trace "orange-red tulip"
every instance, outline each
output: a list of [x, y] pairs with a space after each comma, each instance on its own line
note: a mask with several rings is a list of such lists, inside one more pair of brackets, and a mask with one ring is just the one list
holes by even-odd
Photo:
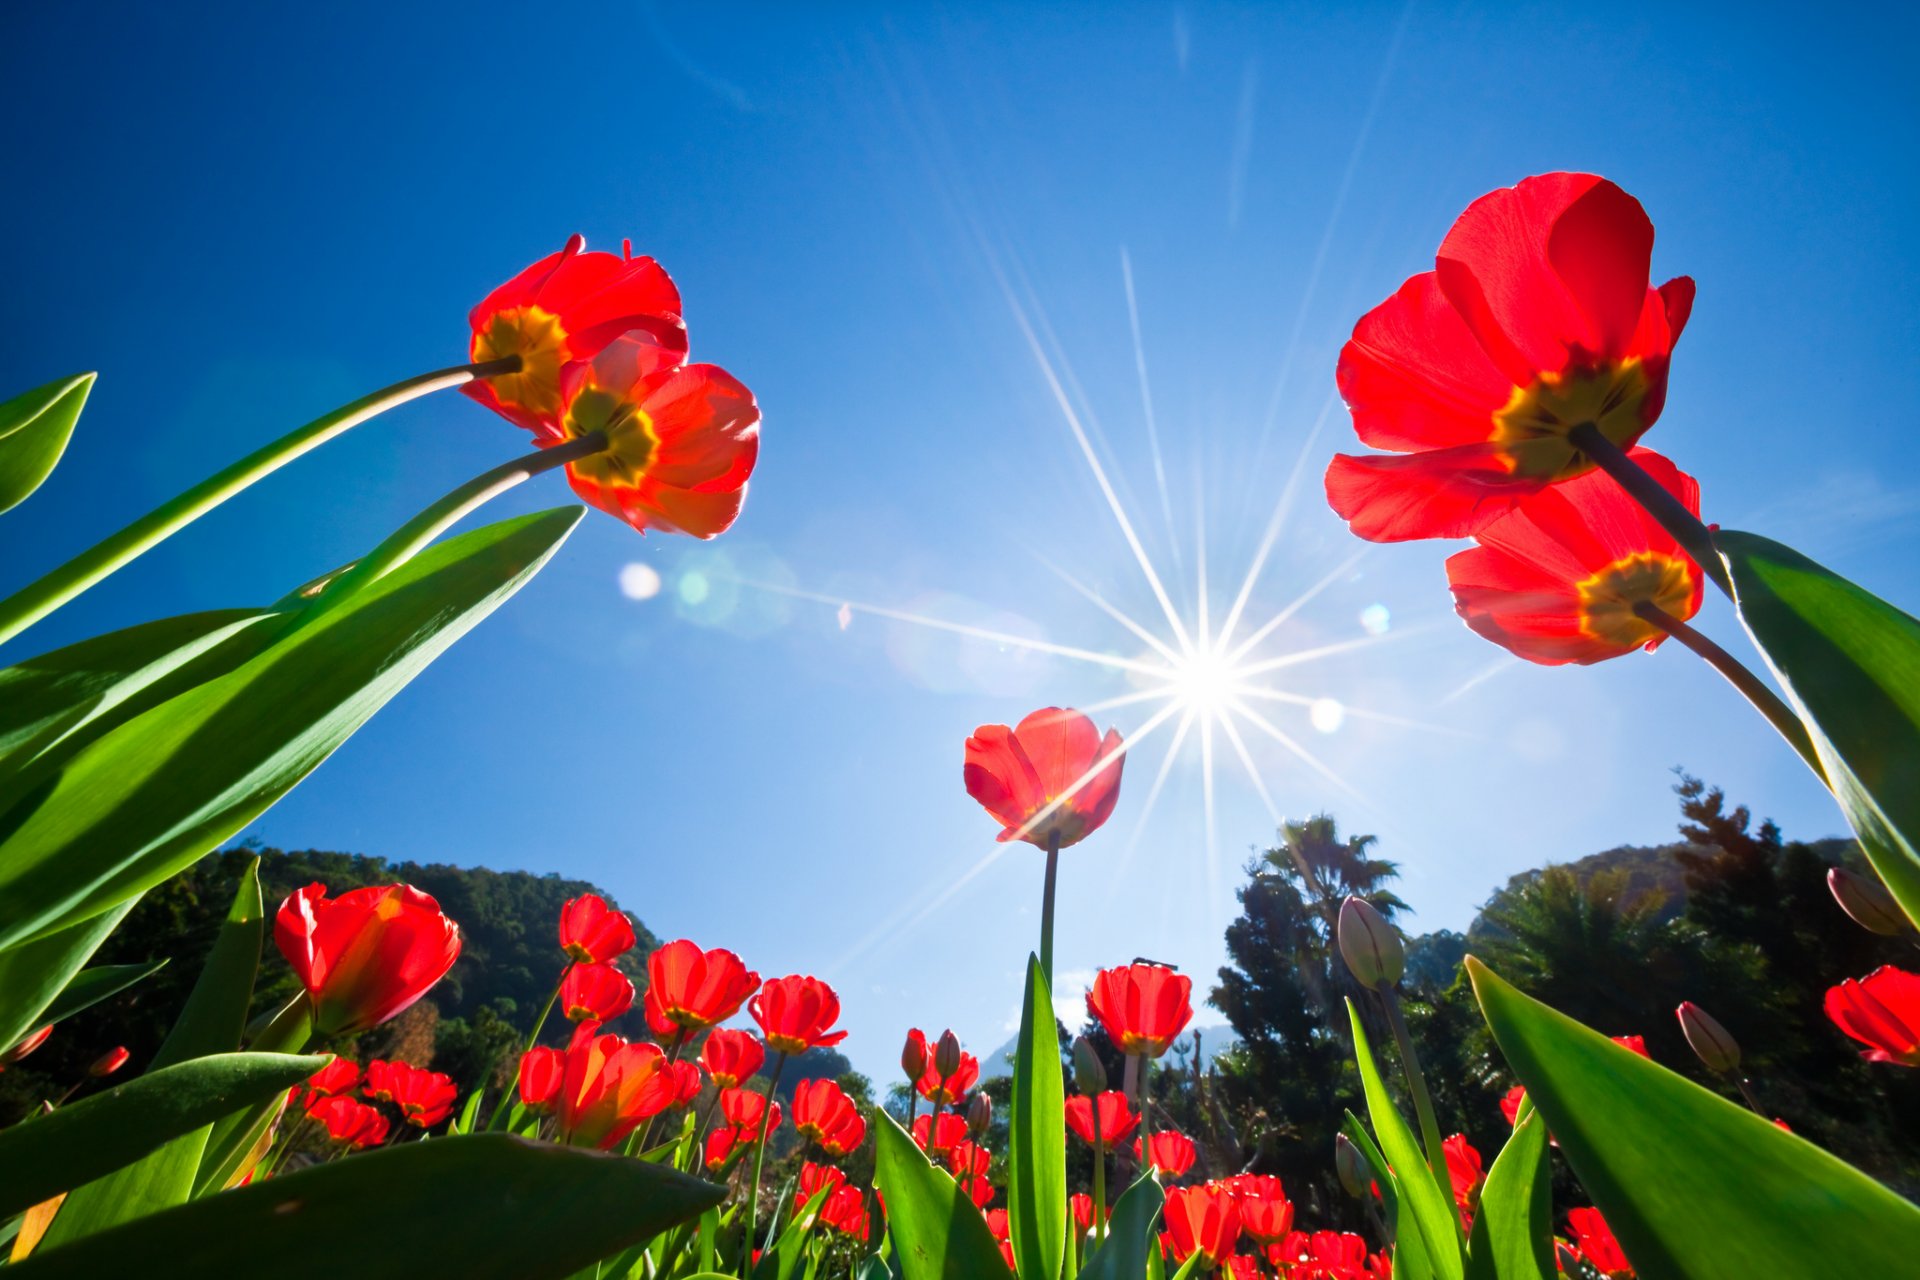
[[613, 909], [599, 895], [588, 893], [572, 899], [564, 904], [559, 917], [559, 939], [561, 947], [573, 960], [584, 964], [609, 963], [632, 948], [636, 940], [634, 928], [625, 912]]
[[708, 1034], [701, 1053], [701, 1064], [717, 1088], [724, 1089], [736, 1087], [756, 1075], [764, 1061], [765, 1052], [757, 1038], [744, 1031], [720, 1028]]
[[902, 1069], [909, 1081], [917, 1081], [923, 1074], [930, 1061], [928, 1047], [924, 1033], [916, 1027], [908, 1030], [902, 1052], [901, 1059]]
[[1829, 989], [1824, 1002], [1825, 1013], [1841, 1031], [1869, 1048], [1860, 1055], [1866, 1060], [1909, 1066], [1920, 1066], [1920, 976], [1889, 965], [1882, 966], [1861, 980], [1848, 979]]
[[1196, 1252], [1203, 1256], [1202, 1266], [1211, 1269], [1233, 1253], [1242, 1229], [1238, 1203], [1229, 1190], [1219, 1183], [1210, 1183], [1195, 1187], [1167, 1190], [1164, 1212], [1176, 1261], [1183, 1262]]
[[460, 953], [460, 932], [431, 896], [404, 884], [355, 889], [330, 900], [323, 885], [315, 883], [288, 896], [277, 911], [274, 941], [308, 993], [314, 1030], [320, 1036], [335, 1036], [376, 1026], [410, 1007], [444, 976]]
[[628, 245], [619, 256], [603, 252], [584, 252], [584, 238], [575, 234], [561, 251], [540, 260], [491, 292], [469, 315], [472, 330], [471, 357], [476, 363], [514, 355], [521, 357], [520, 372], [476, 380], [462, 388], [466, 394], [537, 434], [553, 433], [561, 399], [560, 373], [569, 363], [591, 359], [621, 334], [636, 333], [677, 364], [688, 350], [679, 295], [667, 273], [650, 257], [633, 258]]
[[1045, 849], [1055, 840], [1061, 848], [1077, 843], [1106, 822], [1117, 802], [1124, 763], [1123, 739], [1111, 728], [1103, 740], [1092, 721], [1075, 710], [1050, 707], [1030, 713], [1014, 729], [1004, 725], [981, 725], [966, 742], [963, 775], [967, 791], [1003, 828], [998, 837], [1001, 842], [1021, 839]]
[[1195, 1162], [1197, 1154], [1195, 1146], [1191, 1139], [1175, 1130], [1162, 1130], [1151, 1134], [1150, 1159], [1143, 1151], [1141, 1138], [1134, 1139], [1133, 1148], [1136, 1159], [1146, 1162], [1157, 1172], [1169, 1178], [1178, 1178], [1186, 1174]]
[[1261, 1246], [1272, 1246], [1285, 1240], [1293, 1231], [1294, 1208], [1285, 1193], [1280, 1179], [1270, 1175], [1236, 1175], [1223, 1182], [1235, 1197], [1239, 1207], [1243, 1229], [1248, 1237]]
[[1067, 1129], [1089, 1144], [1095, 1143], [1095, 1119], [1098, 1119], [1098, 1147], [1101, 1152], [1113, 1150], [1128, 1139], [1140, 1123], [1140, 1116], [1132, 1108], [1126, 1094], [1116, 1090], [1109, 1090], [1092, 1099], [1078, 1095], [1066, 1099], [1064, 1114]]
[[767, 981], [749, 1003], [749, 1012], [759, 1025], [769, 1046], [788, 1055], [803, 1053], [810, 1047], [836, 1045], [846, 1038], [847, 1031], [831, 1031], [840, 1014], [840, 1004], [836, 994], [828, 984], [811, 976], [792, 975]]
[[549, 1111], [556, 1100], [563, 1083], [566, 1067], [566, 1056], [561, 1050], [546, 1046], [537, 1046], [523, 1054], [519, 1067], [518, 1078], [519, 1098], [526, 1108], [541, 1112]]
[[820, 1211], [819, 1222], [864, 1243], [869, 1237], [870, 1227], [865, 1194], [861, 1188], [853, 1186], [840, 1186], [829, 1194]]
[[818, 1143], [832, 1155], [843, 1155], [855, 1148], [865, 1139], [865, 1123], [855, 1104], [833, 1079], [801, 1080], [796, 1086], [792, 1098], [794, 1128], [803, 1136]]
[[306, 1111], [322, 1124], [332, 1140], [357, 1150], [379, 1145], [386, 1140], [389, 1132], [389, 1121], [379, 1110], [354, 1098], [343, 1096], [318, 1097]]
[[967, 1138], [968, 1128], [965, 1117], [952, 1113], [942, 1113], [936, 1129], [933, 1116], [924, 1114], [915, 1118], [912, 1129], [912, 1135], [917, 1145], [931, 1157], [940, 1156]]
[[563, 1143], [610, 1149], [646, 1120], [671, 1106], [677, 1089], [674, 1074], [665, 1068], [665, 1055], [656, 1044], [632, 1043], [614, 1034], [600, 1034], [597, 1022], [579, 1023], [566, 1053], [565, 1071], [556, 1102], [557, 1129]]
[[813, 1197], [823, 1191], [831, 1192], [846, 1184], [846, 1174], [836, 1166], [804, 1160], [798, 1179], [798, 1192], [793, 1198], [790, 1209], [796, 1216]]
[[676, 1061], [669, 1064], [675, 1080], [675, 1085], [672, 1105], [684, 1105], [696, 1097], [702, 1090], [704, 1083], [699, 1066], [693, 1062], [683, 1061]]
[[1139, 963], [1100, 971], [1086, 997], [1088, 1011], [1098, 1019], [1117, 1048], [1127, 1056], [1143, 1054], [1155, 1058], [1163, 1055], [1191, 1020], [1191, 979], [1163, 966]]
[[1485, 1180], [1481, 1155], [1462, 1134], [1457, 1134], [1443, 1141], [1443, 1152], [1453, 1195], [1459, 1210], [1466, 1216], [1477, 1212], [1480, 1193]]
[[719, 1104], [728, 1126], [734, 1130], [739, 1140], [749, 1144], [758, 1140], [763, 1118], [769, 1135], [779, 1128], [782, 1113], [780, 1104], [776, 1101], [772, 1103], [770, 1116], [767, 1096], [745, 1088], [723, 1089], [719, 1095]]
[[352, 1061], [343, 1057], [335, 1057], [329, 1064], [307, 1079], [306, 1087], [313, 1096], [329, 1096], [349, 1092], [359, 1085], [362, 1074], [360, 1066]]
[[1441, 245], [1434, 270], [1412, 277], [1394, 296], [1361, 318], [1339, 359], [1338, 382], [1361, 442], [1388, 455], [1336, 456], [1325, 477], [1328, 501], [1360, 537], [1378, 541], [1474, 535], [1532, 493], [1587, 472], [1593, 463], [1569, 438], [1573, 428], [1588, 423], [1614, 445], [1627, 449], [1655, 422], [1663, 406], [1671, 351], [1690, 314], [1695, 285], [1686, 276], [1649, 288], [1653, 227], [1637, 200], [1609, 181], [1587, 174], [1550, 173], [1483, 196], [1463, 213]]
[[1581, 1259], [1610, 1280], [1631, 1280], [1635, 1273], [1613, 1233], [1598, 1210], [1594, 1208], [1577, 1208], [1569, 1211], [1568, 1220], [1578, 1242], [1577, 1248]]
[[749, 1134], [743, 1141], [739, 1131], [730, 1127], [717, 1127], [710, 1131], [705, 1139], [702, 1158], [704, 1167], [711, 1172], [717, 1173], [725, 1167], [738, 1148], [751, 1144], [754, 1135]]
[[407, 1123], [423, 1129], [433, 1127], [448, 1116], [457, 1098], [457, 1090], [448, 1075], [401, 1063], [372, 1060], [367, 1065], [365, 1091], [369, 1096], [393, 1103], [400, 1108]]
[[915, 1084], [921, 1097], [938, 1105], [950, 1105], [960, 1100], [978, 1082], [980, 1065], [976, 1056], [969, 1053], [961, 1053], [955, 1072], [942, 1077], [937, 1065], [931, 1062], [927, 1066], [925, 1072]]
[[21, 1040], [0, 1053], [0, 1068], [12, 1065], [25, 1058], [44, 1044], [51, 1034], [53, 1026], [49, 1023], [30, 1033]]
[[124, 1066], [130, 1057], [129, 1051], [123, 1046], [117, 1046], [94, 1061], [88, 1068], [88, 1075], [94, 1078], [102, 1078], [116, 1072]]
[[663, 1039], [681, 1036], [715, 1025], [733, 1016], [760, 985], [759, 973], [748, 970], [736, 954], [720, 947], [706, 952], [690, 940], [680, 939], [657, 948], [648, 958], [649, 984], [645, 999], [645, 1013], [650, 1028]]
[[573, 1022], [607, 1022], [630, 1010], [635, 997], [634, 985], [626, 975], [609, 963], [575, 963], [568, 968], [560, 985], [559, 1003], [566, 1017]]

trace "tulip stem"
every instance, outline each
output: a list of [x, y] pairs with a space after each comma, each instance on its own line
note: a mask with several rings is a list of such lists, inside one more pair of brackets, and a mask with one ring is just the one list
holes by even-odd
[[1582, 423], [1569, 430], [1566, 440], [1588, 457], [1666, 530], [1695, 561], [1720, 590], [1732, 599], [1733, 593], [1730, 578], [1713, 542], [1710, 528], [1592, 423]]
[[1040, 956], [1041, 968], [1050, 992], [1052, 987], [1054, 972], [1054, 922], [1060, 842], [1060, 832], [1056, 829], [1049, 833], [1044, 878], [1041, 930]]
[[1815, 771], [1824, 780], [1825, 774], [1804, 725], [1783, 700], [1748, 668], [1716, 643], [1682, 620], [1666, 612], [1651, 602], [1639, 602], [1634, 607], [1635, 614], [1671, 637], [1705, 661], [1717, 671], [1759, 711]]
[[752, 1181], [748, 1189], [746, 1233], [743, 1242], [741, 1280], [747, 1280], [752, 1270], [758, 1203], [767, 1136], [778, 1085], [787, 1056], [784, 1051], [776, 1050], [775, 1066], [771, 1077], [756, 1146]]
[[418, 375], [362, 397], [301, 427], [237, 461], [174, 498], [0, 602], [0, 643], [4, 643], [211, 510], [286, 464], [370, 418], [419, 397], [480, 378], [518, 371], [521, 359], [516, 355], [489, 362], [462, 365]]
[[[550, 1015], [568, 975], [577, 962], [569, 959], [523, 1046], [522, 1059], [536, 1047], [539, 1035]], [[489, 1118], [488, 1132], [497, 1128], [515, 1092], [515, 1087], [510, 1084], [503, 1089], [493, 1112]]]
[[322, 596], [321, 609], [330, 601], [343, 599], [412, 559], [444, 531], [487, 502], [535, 476], [604, 451], [608, 447], [605, 432], [596, 431], [560, 445], [538, 449], [483, 472], [421, 511], [357, 562], [305, 589], [302, 594]]
[[1092, 1123], [1094, 1165], [1093, 1174], [1092, 1222], [1096, 1248], [1104, 1243], [1105, 1233], [1104, 1217], [1106, 1152], [1101, 1139], [1099, 1099], [1089, 1098]]
[[1746, 1103], [1754, 1113], [1764, 1119], [1769, 1119], [1756, 1094], [1750, 1079], [1743, 1075], [1735, 1075], [1735, 1081]]
[[1444, 1147], [1431, 1099], [1401, 1007], [1397, 991], [1389, 986], [1378, 992], [1385, 1007], [1415, 1108], [1430, 1168], [1438, 1175], [1446, 1175], [1447, 1169]]
[[1137, 1076], [1137, 1105], [1140, 1117], [1141, 1166], [1150, 1174], [1153, 1170], [1151, 1147], [1151, 1136], [1152, 1128], [1148, 1113], [1150, 1102], [1150, 1074], [1153, 1063], [1145, 1053], [1137, 1055], [1139, 1066]]

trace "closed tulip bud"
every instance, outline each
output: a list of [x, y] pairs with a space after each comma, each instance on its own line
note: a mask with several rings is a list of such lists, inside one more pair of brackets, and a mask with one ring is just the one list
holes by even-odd
[[41, 1046], [50, 1036], [53, 1027], [51, 1023], [39, 1028], [0, 1054], [0, 1068], [13, 1065], [28, 1056]]
[[1838, 867], [1829, 869], [1827, 880], [1830, 891], [1838, 904], [1855, 922], [1868, 931], [1885, 936], [1900, 936], [1909, 928], [1908, 920], [1886, 888], [1875, 879]]
[[1367, 1197], [1372, 1177], [1372, 1172], [1365, 1158], [1352, 1141], [1344, 1134], [1336, 1134], [1336, 1169], [1343, 1188], [1351, 1195], [1357, 1198]]
[[967, 1122], [970, 1135], [976, 1143], [982, 1140], [990, 1127], [992, 1114], [992, 1101], [985, 1092], [978, 1092], [973, 1095], [967, 1110]]
[[1719, 1074], [1728, 1074], [1738, 1069], [1741, 1059], [1741, 1052], [1738, 1044], [1722, 1025], [1698, 1006], [1687, 1000], [1678, 1006], [1676, 1014], [1689, 1045], [1708, 1069]]
[[129, 1051], [123, 1046], [117, 1046], [93, 1062], [88, 1069], [89, 1077], [102, 1078], [116, 1072], [124, 1066], [130, 1057]]
[[1339, 914], [1337, 932], [1338, 946], [1348, 968], [1361, 985], [1374, 990], [1390, 989], [1398, 983], [1404, 970], [1405, 957], [1403, 944], [1398, 933], [1375, 908], [1360, 898], [1350, 896], [1344, 902]]
[[924, 1074], [927, 1064], [928, 1051], [924, 1035], [918, 1028], [909, 1029], [902, 1051], [901, 1060], [902, 1070], [910, 1081], [916, 1081]]
[[1093, 1045], [1084, 1035], [1074, 1040], [1072, 1050], [1075, 1088], [1084, 1096], [1092, 1098], [1107, 1090], [1107, 1076], [1103, 1065]]
[[960, 1069], [962, 1049], [958, 1038], [950, 1029], [943, 1032], [936, 1044], [934, 1055], [935, 1069], [943, 1080], [956, 1074]]

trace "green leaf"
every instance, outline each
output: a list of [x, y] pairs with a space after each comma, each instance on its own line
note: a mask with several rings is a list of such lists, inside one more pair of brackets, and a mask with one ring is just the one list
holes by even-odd
[[1114, 1204], [1107, 1228], [1107, 1239], [1092, 1255], [1079, 1274], [1081, 1280], [1138, 1280], [1145, 1272], [1149, 1253], [1159, 1253], [1155, 1227], [1164, 1203], [1164, 1194], [1157, 1180], [1149, 1174], [1138, 1178]]
[[698, 1214], [724, 1197], [724, 1189], [660, 1167], [608, 1154], [530, 1142], [505, 1135], [481, 1134], [393, 1146], [279, 1177], [154, 1214], [61, 1248], [39, 1251], [18, 1268], [18, 1280], [50, 1280], [122, 1274], [131, 1266], [183, 1277], [270, 1274], [277, 1280], [337, 1280], [346, 1271], [392, 1276], [457, 1276], [464, 1280], [558, 1280]]
[[[242, 874], [227, 917], [184, 1007], [148, 1070], [154, 1073], [176, 1064], [236, 1050], [243, 1031], [263, 941], [264, 913], [258, 878], [259, 858], [254, 858]], [[175, 1138], [137, 1161], [72, 1191], [49, 1230], [42, 1247], [53, 1247], [189, 1200], [213, 1126], [205, 1125]], [[277, 1106], [277, 1093], [259, 1100], [260, 1105]], [[240, 1098], [229, 1111], [244, 1107], [248, 1101]]]
[[1527, 1114], [1513, 1130], [1487, 1175], [1472, 1228], [1466, 1274], [1468, 1280], [1554, 1280], [1557, 1270], [1552, 1241], [1551, 1179], [1547, 1156], [1547, 1129], [1536, 1110]]
[[1371, 1053], [1363, 1022], [1351, 1000], [1347, 1001], [1356, 1055], [1370, 1116], [1383, 1155], [1394, 1170], [1392, 1180], [1397, 1190], [1396, 1238], [1404, 1238], [1406, 1219], [1411, 1218], [1427, 1261], [1438, 1280], [1462, 1280], [1464, 1269], [1459, 1223], [1450, 1190], [1442, 1185], [1427, 1164], [1419, 1143], [1395, 1107]]
[[1920, 621], [1785, 546], [1751, 534], [1721, 531], [1714, 536], [1731, 575], [1742, 620], [1809, 732], [1828, 781], [1873, 866], [1910, 918], [1920, 923]]
[[71, 755], [37, 759], [12, 780], [8, 790], [23, 797], [0, 821], [0, 946], [10, 946], [95, 915], [169, 877], [243, 828], [304, 777], [441, 652], [529, 580], [575, 525], [583, 509], [570, 507], [508, 520], [446, 540], [295, 629], [243, 664], [121, 722]]
[[169, 963], [169, 958], [163, 957], [149, 962], [117, 965], [95, 966], [82, 970], [63, 990], [38, 1021], [45, 1023], [56, 1023], [112, 996], [159, 971]]
[[232, 1054], [200, 1059], [151, 1073], [0, 1131], [0, 1217], [16, 1212], [130, 1163], [171, 1138], [196, 1129], [241, 1104], [278, 1095], [325, 1065], [329, 1058], [265, 1054]]
[[86, 963], [133, 905], [130, 901], [118, 909], [13, 949], [0, 951], [0, 1048], [11, 1047], [31, 1032], [53, 1020], [48, 1014], [69, 985], [76, 980]]
[[25, 499], [44, 482], [62, 456], [97, 375], [91, 372], [60, 379], [0, 403], [0, 513], [8, 510]]
[[763, 1250], [760, 1262], [753, 1268], [753, 1280], [790, 1280], [803, 1256], [807, 1239], [816, 1224], [819, 1211], [832, 1188], [823, 1188], [812, 1196], [789, 1222], [771, 1248]]
[[1009, 1137], [1009, 1227], [1020, 1280], [1058, 1280], [1064, 1268], [1069, 1242], [1069, 1215], [1066, 1184], [1063, 1074], [1048, 983], [1036, 956], [1030, 955], [1027, 989], [1014, 1064]]
[[1920, 1209], [1825, 1151], [1618, 1045], [1521, 993], [1470, 956], [1465, 962], [1482, 1010], [1503, 1054], [1580, 1180], [1644, 1280], [1749, 1280], [1756, 1276], [1885, 1276], [1909, 1274], [1920, 1251]]
[[876, 1138], [875, 1181], [887, 1202], [889, 1232], [897, 1248], [903, 1280], [984, 1280], [1009, 1276], [998, 1246], [987, 1227], [984, 1216], [945, 1171], [933, 1167], [908, 1134], [883, 1109], [875, 1108], [871, 1119]]
[[473, 1132], [476, 1126], [478, 1113], [484, 1094], [484, 1084], [480, 1087], [476, 1087], [468, 1096], [459, 1114], [449, 1128], [449, 1136]]
[[1399, 1196], [1392, 1173], [1384, 1156], [1357, 1117], [1348, 1109], [1341, 1128], [1367, 1161], [1380, 1194], [1393, 1245], [1393, 1280], [1430, 1280], [1432, 1269], [1426, 1257], [1419, 1231], [1399, 1231]]

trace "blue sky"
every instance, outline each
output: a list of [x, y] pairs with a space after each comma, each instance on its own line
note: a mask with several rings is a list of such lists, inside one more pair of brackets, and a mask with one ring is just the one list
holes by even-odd
[[[522, 6], [238, 6], [200, 18], [42, 6], [16, 19], [0, 78], [10, 168], [1, 371], [10, 390], [90, 367], [102, 377], [63, 468], [8, 521], [0, 588], [15, 586], [269, 436], [381, 383], [464, 358], [466, 311], [491, 285], [575, 232], [657, 255], [684, 291], [694, 349], [752, 386], [766, 410], [762, 460], [740, 525], [712, 545], [648, 536], [593, 516], [544, 575], [407, 691], [253, 832], [266, 842], [581, 875], [607, 886], [659, 933], [735, 947], [766, 974], [814, 970], [842, 989], [855, 1062], [884, 1079], [909, 1022], [994, 1046], [1017, 1010], [1017, 972], [1035, 937], [1040, 858], [1021, 847], [992, 862], [994, 827], [961, 790], [960, 743], [974, 725], [1132, 692], [1125, 671], [903, 622], [865, 606], [1134, 659], [1146, 646], [1055, 574], [1055, 565], [1158, 634], [1168, 628], [1034, 353], [1040, 349], [1186, 625], [1192, 625], [1202, 533], [1216, 617], [1240, 585], [1297, 464], [1300, 495], [1247, 599], [1242, 636], [1331, 573], [1335, 579], [1261, 644], [1263, 656], [1382, 637], [1270, 675], [1276, 689], [1349, 709], [1332, 733], [1287, 702], [1260, 707], [1347, 789], [1251, 729], [1245, 746], [1277, 812], [1330, 811], [1401, 863], [1416, 928], [1462, 927], [1490, 891], [1527, 866], [1672, 834], [1671, 767], [1695, 770], [1804, 837], [1843, 829], [1832, 803], [1758, 717], [1679, 649], [1580, 671], [1523, 667], [1452, 620], [1436, 543], [1361, 550], [1318, 500], [1318, 471], [1351, 438], [1331, 390], [1334, 355], [1355, 317], [1424, 266], [1456, 213], [1481, 192], [1551, 168], [1602, 171], [1642, 198], [1658, 226], [1655, 275], [1693, 274], [1701, 291], [1652, 443], [1701, 479], [1708, 518], [1783, 538], [1911, 608], [1920, 603], [1920, 486], [1910, 473], [1915, 410], [1901, 388], [1920, 338], [1916, 258], [1916, 32], [1912, 14], [1832, 10], [1803, 30], [1786, 7], [1589, 9], [1472, 3], [1342, 6], [836, 7], [581, 5], [553, 26]], [[265, 600], [362, 550], [446, 488], [523, 448], [522, 435], [455, 394], [397, 411], [271, 479], [8, 648], [12, 657], [161, 614]], [[1197, 730], [1142, 821], [1175, 721], [1143, 740], [1111, 825], [1065, 857], [1058, 955], [1069, 975], [1148, 954], [1210, 979], [1247, 850], [1271, 835], [1272, 814], [1224, 737], [1215, 739], [1212, 841]], [[568, 499], [551, 479], [497, 503], [499, 516]], [[1133, 702], [1098, 717], [1133, 734], [1155, 705]], [[1731, 613], [1710, 599], [1699, 625], [1735, 646]]]

